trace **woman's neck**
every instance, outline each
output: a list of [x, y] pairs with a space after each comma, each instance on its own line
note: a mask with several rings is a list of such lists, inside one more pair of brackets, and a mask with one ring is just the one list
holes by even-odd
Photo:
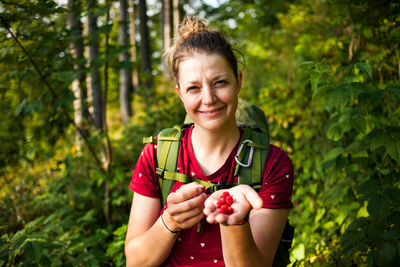
[[194, 153], [200, 167], [205, 175], [208, 175], [218, 170], [225, 162], [230, 153], [237, 143], [240, 137], [240, 133], [239, 129], [235, 124], [230, 127], [225, 127], [219, 131], [211, 131], [204, 129], [200, 127], [194, 127], [192, 132], [191, 139]]

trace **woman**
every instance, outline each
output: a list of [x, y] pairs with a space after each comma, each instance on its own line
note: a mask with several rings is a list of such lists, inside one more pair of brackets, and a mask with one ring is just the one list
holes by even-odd
[[[293, 173], [291, 162], [285, 153], [271, 144], [264, 168], [263, 184], [259, 194], [248, 185], [241, 185], [225, 190], [219, 190], [207, 197], [203, 186], [197, 183], [184, 184], [177, 182], [168, 197], [166, 206], [161, 208], [158, 181], [155, 173], [156, 161], [156, 146], [148, 143], [143, 150], [135, 168], [130, 187], [135, 192], [133, 200], [126, 238], [125, 251], [128, 266], [271, 266], [288, 216], [288, 211], [292, 206], [290, 199], [292, 193]], [[176, 90], [194, 124], [184, 131], [179, 151], [178, 171], [212, 183], [234, 183], [237, 178], [232, 175], [235, 164], [234, 156], [238, 150], [239, 141], [243, 130], [236, 125], [235, 114], [238, 102], [238, 94], [242, 85], [242, 75], [237, 68], [237, 62], [230, 45], [219, 33], [208, 29], [205, 22], [193, 17], [187, 17], [180, 27], [180, 38], [169, 53], [169, 62], [176, 84]], [[234, 211], [231, 215], [219, 213], [216, 203], [224, 191], [228, 191], [234, 200], [232, 207]], [[198, 224], [203, 218], [207, 221], [200, 232], [195, 231]]]

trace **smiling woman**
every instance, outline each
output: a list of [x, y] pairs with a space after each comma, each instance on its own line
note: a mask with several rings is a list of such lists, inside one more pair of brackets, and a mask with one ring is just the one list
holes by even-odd
[[[128, 266], [229, 266], [233, 265], [246, 266], [271, 266], [284, 228], [288, 213], [288, 209], [292, 208], [291, 198], [293, 181], [293, 168], [290, 160], [284, 152], [273, 145], [269, 145], [268, 138], [263, 135], [265, 145], [253, 144], [257, 147], [259, 163], [257, 175], [253, 175], [261, 188], [258, 192], [250, 186], [242, 183], [236, 159], [244, 144], [250, 143], [254, 133], [251, 129], [237, 126], [235, 115], [238, 104], [238, 94], [242, 85], [242, 75], [237, 66], [237, 60], [230, 45], [220, 33], [209, 29], [205, 21], [192, 17], [186, 17], [179, 30], [180, 38], [167, 54], [176, 85], [176, 91], [184, 105], [187, 113], [194, 123], [177, 133], [173, 131], [167, 136], [160, 134], [158, 138], [150, 138], [157, 141], [146, 145], [136, 165], [130, 186], [134, 194], [126, 238], [125, 251]], [[222, 212], [217, 204], [223, 194], [232, 196], [229, 202], [232, 212]], [[168, 164], [173, 166], [171, 171], [165, 166], [166, 157], [170, 150], [176, 151], [177, 162]], [[177, 177], [165, 196], [164, 183], [159, 185], [159, 177], [163, 182], [166, 176]], [[158, 143], [163, 140], [175, 140], [174, 145], [170, 142], [168, 146]], [[230, 185], [220, 190], [211, 190], [221, 185]], [[175, 145], [176, 150], [168, 148]], [[195, 181], [188, 184], [184, 181]]]
[[235, 120], [235, 112], [237, 107], [238, 95], [241, 85], [241, 75], [235, 76], [229, 64], [223, 56], [216, 54], [210, 54], [196, 53], [180, 62], [178, 82], [176, 88], [178, 94], [183, 103], [188, 114], [196, 124], [195, 133], [199, 130], [216, 131], [222, 130], [224, 131], [228, 130], [239, 134]]

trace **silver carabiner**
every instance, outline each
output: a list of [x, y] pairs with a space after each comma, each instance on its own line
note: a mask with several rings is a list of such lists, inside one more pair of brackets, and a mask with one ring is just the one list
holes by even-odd
[[254, 143], [251, 140], [247, 139], [248, 140], [244, 140], [241, 144], [236, 155], [235, 156], [235, 160], [240, 166], [245, 167], [249, 167], [251, 165], [252, 161], [253, 153], [254, 153], [254, 149], [253, 145], [250, 149], [250, 152], [247, 165], [241, 162], [240, 162], [238, 158], [242, 150], [246, 143]]

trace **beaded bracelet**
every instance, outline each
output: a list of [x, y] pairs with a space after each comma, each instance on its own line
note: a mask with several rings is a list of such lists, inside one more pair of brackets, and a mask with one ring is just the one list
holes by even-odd
[[178, 231], [172, 231], [165, 223], [163, 217], [163, 212], [161, 215], [162, 224], [163, 223], [167, 230], [171, 232], [173, 234], [178, 234], [179, 233], [179, 229]]

